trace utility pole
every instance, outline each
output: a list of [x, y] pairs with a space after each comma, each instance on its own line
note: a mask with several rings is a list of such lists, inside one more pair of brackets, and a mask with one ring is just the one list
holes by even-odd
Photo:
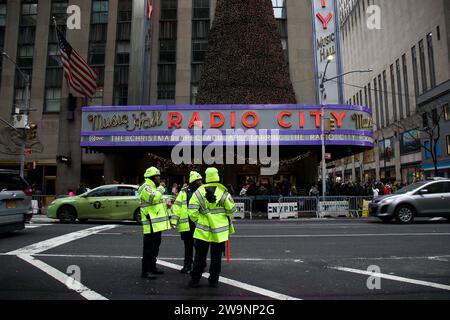
[[27, 139], [26, 134], [26, 130], [29, 124], [28, 119], [29, 114], [30, 110], [30, 76], [22, 71], [18, 64], [5, 52], [0, 53], [11, 62], [15, 65], [15, 67], [19, 72], [25, 82], [25, 100], [23, 112], [26, 118], [25, 128], [22, 132], [22, 142], [20, 152], [20, 176], [24, 179], [25, 162], [25, 158], [26, 140]]

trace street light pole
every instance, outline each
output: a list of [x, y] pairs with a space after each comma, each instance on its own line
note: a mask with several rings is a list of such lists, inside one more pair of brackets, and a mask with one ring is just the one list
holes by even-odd
[[30, 76], [22, 71], [18, 64], [5, 52], [0, 53], [11, 62], [14, 64], [16, 69], [17, 69], [24, 80], [26, 85], [25, 92], [24, 115], [25, 113], [26, 119], [25, 130], [22, 131], [22, 139], [20, 159], [20, 176], [24, 179], [25, 164], [25, 160], [26, 138], [26, 133], [25, 131], [29, 124], [28, 119], [30, 108]]

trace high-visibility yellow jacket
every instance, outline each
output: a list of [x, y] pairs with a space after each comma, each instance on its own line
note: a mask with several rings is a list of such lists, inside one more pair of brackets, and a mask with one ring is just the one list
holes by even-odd
[[172, 225], [177, 225], [179, 233], [186, 232], [190, 231], [189, 218], [188, 214], [187, 195], [188, 189], [184, 188], [180, 192], [172, 206], [172, 215], [170, 221]]
[[163, 198], [164, 192], [164, 188], [160, 187], [156, 188], [155, 184], [151, 179], [146, 179], [144, 184], [139, 189], [139, 194], [141, 202], [141, 220], [143, 227], [143, 233], [147, 234], [159, 232], [171, 229], [167, 205]]
[[[192, 221], [196, 222], [196, 229], [194, 234], [194, 238], [209, 242], [220, 243], [225, 242], [229, 240], [229, 235], [234, 234], [235, 232], [231, 217], [237, 211], [236, 206], [231, 196], [223, 185], [219, 183], [212, 183], [201, 186], [192, 196], [189, 202], [188, 210], [189, 216]], [[206, 198], [207, 188], [213, 191], [216, 198], [215, 203], [210, 203]]]

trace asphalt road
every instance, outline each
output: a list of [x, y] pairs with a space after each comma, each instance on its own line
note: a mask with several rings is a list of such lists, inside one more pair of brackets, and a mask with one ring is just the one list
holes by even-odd
[[224, 257], [221, 283], [218, 289], [208, 288], [206, 279], [202, 280], [200, 289], [189, 289], [187, 285], [189, 277], [179, 273], [183, 257], [183, 243], [174, 231], [164, 234], [160, 252], [160, 267], [166, 272], [156, 280], [145, 280], [140, 278], [140, 264], [142, 240], [141, 227], [131, 223], [118, 222], [110, 224], [95, 222], [84, 224], [62, 225], [37, 218], [23, 231], [0, 236], [0, 300], [22, 299], [57, 299], [166, 300], [267, 300], [304, 299], [308, 300], [349, 299], [389, 300], [394, 299], [450, 299], [450, 223], [445, 220], [439, 221], [421, 220], [412, 225], [383, 224], [375, 220], [275, 221], [236, 221], [237, 234], [231, 241], [232, 260], [229, 266]]

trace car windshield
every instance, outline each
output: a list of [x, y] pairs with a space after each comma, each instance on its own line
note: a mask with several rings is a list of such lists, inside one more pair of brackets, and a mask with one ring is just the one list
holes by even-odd
[[413, 191], [423, 186], [428, 183], [430, 182], [428, 181], [424, 181], [416, 183], [413, 184], [398, 190], [393, 194], [405, 194], [409, 192]]

